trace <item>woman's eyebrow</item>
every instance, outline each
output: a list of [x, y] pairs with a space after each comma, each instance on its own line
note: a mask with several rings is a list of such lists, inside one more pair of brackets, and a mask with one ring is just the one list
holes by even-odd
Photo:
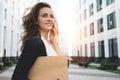
[[[41, 15], [48, 15], [48, 13], [41, 13]], [[54, 16], [52, 13], [49, 15]]]
[[43, 14], [49, 14], [45, 12], [46, 13], [40, 13]]

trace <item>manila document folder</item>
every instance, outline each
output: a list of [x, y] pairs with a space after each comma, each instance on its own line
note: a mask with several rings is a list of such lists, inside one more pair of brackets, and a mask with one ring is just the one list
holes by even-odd
[[68, 80], [68, 70], [67, 57], [65, 56], [45, 56], [41, 57], [38, 57], [30, 70], [28, 77], [31, 79], [29, 80]]

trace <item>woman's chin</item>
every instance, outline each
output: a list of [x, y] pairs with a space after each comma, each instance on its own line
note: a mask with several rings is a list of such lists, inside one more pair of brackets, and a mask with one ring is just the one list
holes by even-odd
[[52, 30], [52, 27], [48, 26], [50, 27], [47, 27], [43, 28], [43, 30], [48, 31]]
[[48, 32], [52, 30], [52, 28], [48, 29], [45, 30], [48, 31]]
[[47, 29], [48, 31], [52, 30], [52, 27], [48, 27]]

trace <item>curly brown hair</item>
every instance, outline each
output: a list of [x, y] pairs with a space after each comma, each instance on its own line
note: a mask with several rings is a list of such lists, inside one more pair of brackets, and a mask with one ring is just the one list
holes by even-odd
[[24, 47], [27, 40], [34, 37], [40, 37], [39, 26], [37, 23], [38, 19], [38, 17], [40, 9], [44, 8], [45, 7], [51, 8], [52, 7], [48, 4], [44, 2], [40, 2], [38, 3], [32, 7], [31, 11], [26, 15], [25, 14], [22, 18], [23, 22], [22, 26], [24, 30], [22, 34], [22, 39], [21, 37], [22, 44], [21, 49], [22, 51]]

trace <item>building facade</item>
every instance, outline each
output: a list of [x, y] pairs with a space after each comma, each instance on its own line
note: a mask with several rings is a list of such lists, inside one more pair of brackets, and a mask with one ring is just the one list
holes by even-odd
[[2, 6], [0, 10], [2, 14], [1, 14], [0, 18], [1, 18], [0, 24], [1, 22], [0, 31], [1, 29], [0, 34], [1, 34], [0, 37], [0, 55], [1, 61], [5, 61], [6, 59], [6, 61], [12, 59], [13, 56], [16, 52], [17, 54], [17, 40], [19, 35], [18, 30], [18, 22], [19, 24], [18, 16], [19, 16], [18, 12], [19, 10], [14, 6], [16, 6], [16, 2], [13, 0], [11, 1], [7, 0], [3, 0], [5, 1], [0, 0], [1, 2], [0, 1], [1, 6]]
[[20, 54], [20, 37], [22, 30], [20, 27], [22, 23], [22, 17], [24, 13], [27, 8], [32, 6], [32, 5], [38, 1], [39, 0], [27, 0], [29, 1], [25, 0], [27, 1], [21, 0], [0, 0], [0, 62], [4, 62], [14, 60], [16, 60]]
[[119, 36], [120, 28], [120, 0], [79, 0], [78, 3], [79, 3], [78, 6], [79, 13], [78, 11], [79, 16], [77, 20], [79, 21], [79, 26], [78, 26], [80, 31], [79, 38], [79, 47], [78, 51], [77, 56], [81, 57], [83, 59], [89, 59], [93, 62], [98, 62], [98, 63], [102, 61], [103, 59], [108, 62], [115, 62], [117, 61], [120, 65], [120, 34]]

